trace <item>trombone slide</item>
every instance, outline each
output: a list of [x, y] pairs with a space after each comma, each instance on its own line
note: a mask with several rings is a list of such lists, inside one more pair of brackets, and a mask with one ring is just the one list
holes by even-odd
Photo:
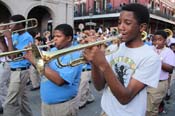
[[[38, 22], [36, 18], [30, 18], [31, 19], [21, 20], [21, 21], [16, 21], [17, 22], [5, 23], [5, 24], [0, 24], [0, 27], [5, 27], [5, 26], [8, 26], [9, 27], [10, 25], [19, 24], [20, 23], [26, 22], [26, 24], [28, 24], [30, 20], [32, 25], [31, 26], [26, 26], [25, 28], [20, 29], [13, 31], [12, 33], [19, 32], [19, 31], [23, 31], [28, 29], [36, 28], [38, 26]], [[0, 36], [3, 36], [3, 34], [5, 31], [11, 31], [11, 29], [3, 29], [3, 30], [0, 30]], [[32, 22], [34, 22], [32, 23]], [[34, 23], [34, 24], [33, 23]]]

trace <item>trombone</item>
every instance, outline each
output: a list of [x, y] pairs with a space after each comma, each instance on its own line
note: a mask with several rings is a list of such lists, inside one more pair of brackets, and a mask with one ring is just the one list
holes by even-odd
[[[0, 57], [5, 57], [6, 56], [19, 54], [23, 52], [29, 51], [33, 49], [34, 48], [30, 47], [28, 48], [24, 48], [26, 49], [12, 51], [8, 52], [4, 52], [0, 53]], [[54, 42], [50, 43], [46, 45], [42, 45], [36, 47], [39, 49], [44, 48], [49, 46], [50, 45], [54, 45]], [[12, 61], [20, 60], [24, 59], [21, 57], [16, 57], [18, 58], [14, 58]]]
[[[0, 24], [0, 27], [10, 27], [8, 26], [13, 25], [21, 23], [26, 23], [26, 27], [24, 28], [13, 31], [12, 33], [14, 33], [25, 30], [30, 29], [36, 28], [38, 26], [38, 22], [36, 18], [32, 18], [28, 19], [19, 21], [13, 22], [2, 24]], [[11, 29], [4, 29], [0, 30], [0, 36], [3, 36], [3, 33], [6, 31], [11, 31]], [[28, 24], [31, 24], [29, 27]]]

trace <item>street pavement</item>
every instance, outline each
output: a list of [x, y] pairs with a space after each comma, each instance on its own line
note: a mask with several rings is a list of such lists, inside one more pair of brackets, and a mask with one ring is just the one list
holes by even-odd
[[[92, 103], [88, 104], [83, 108], [79, 110], [79, 115], [77, 116], [100, 116], [101, 110], [100, 104], [101, 96], [102, 92], [99, 92], [95, 90], [92, 84], [90, 85], [92, 86], [90, 86], [93, 93], [95, 97], [95, 101]], [[41, 116], [41, 109], [40, 111], [41, 106], [41, 102], [40, 97], [39, 90], [35, 91], [29, 91], [28, 95], [29, 95], [30, 104], [33, 112], [33, 116]], [[167, 113], [163, 113], [158, 115], [161, 116], [175, 116], [175, 85], [172, 93], [174, 94], [171, 95], [171, 99], [168, 101], [166, 101], [166, 109]], [[0, 116], [2, 116], [1, 114]]]

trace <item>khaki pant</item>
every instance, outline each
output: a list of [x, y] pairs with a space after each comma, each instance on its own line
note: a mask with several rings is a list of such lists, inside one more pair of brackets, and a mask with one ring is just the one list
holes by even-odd
[[6, 62], [0, 62], [0, 106], [3, 106], [4, 104], [5, 99], [7, 95], [8, 86], [10, 78], [10, 73], [11, 75], [10, 70], [10, 68], [8, 63]]
[[79, 110], [78, 106], [77, 101], [79, 99], [75, 98], [69, 101], [67, 101], [63, 103], [54, 104], [50, 104], [50, 105], [42, 103], [41, 112], [42, 110], [42, 116], [77, 116], [78, 114], [78, 108]]
[[26, 84], [29, 77], [29, 73], [28, 70], [23, 70], [25, 71], [11, 71], [10, 81], [8, 91], [7, 97], [5, 102], [4, 111], [4, 115], [2, 116], [32, 116], [32, 112], [29, 106], [29, 102], [27, 96], [27, 88]]
[[146, 116], [158, 116], [158, 110], [160, 109], [158, 109], [161, 102], [165, 96], [168, 88], [168, 80], [164, 81], [159, 82], [158, 86], [157, 88], [153, 88], [149, 87], [147, 89], [148, 96], [147, 101], [147, 112]]
[[89, 82], [91, 78], [91, 71], [85, 71], [81, 73], [81, 79], [79, 87], [79, 89], [77, 97], [79, 97], [79, 101], [80, 99], [79, 103], [79, 107], [80, 107], [84, 106], [87, 102], [91, 102], [94, 101], [95, 98], [94, 97], [90, 89], [90, 85]]
[[174, 67], [173, 73], [171, 75], [170, 88], [170, 93], [174, 92], [173, 91], [174, 88], [175, 90], [175, 69]]
[[40, 76], [36, 69], [32, 66], [34, 65], [31, 65], [29, 70], [30, 78], [30, 79], [32, 83], [32, 87], [35, 88], [40, 86]]

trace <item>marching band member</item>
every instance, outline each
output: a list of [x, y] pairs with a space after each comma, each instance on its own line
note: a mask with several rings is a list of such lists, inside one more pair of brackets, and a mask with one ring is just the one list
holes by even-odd
[[[117, 116], [115, 115], [124, 116], [145, 116], [146, 112], [147, 98], [146, 87], [148, 86], [157, 87], [159, 75], [160, 75], [161, 62], [158, 56], [149, 46], [145, 45], [141, 39], [141, 34], [146, 28], [149, 22], [149, 13], [148, 9], [144, 6], [140, 4], [129, 4], [122, 7], [122, 11], [120, 13], [118, 24], [118, 28], [121, 35], [121, 41], [124, 43], [121, 43], [119, 49], [114, 53], [106, 57], [104, 52], [100, 50], [99, 46], [90, 47], [85, 49], [84, 53], [84, 57], [91, 63], [92, 67], [92, 77], [94, 85], [97, 90], [103, 90], [103, 93], [101, 103], [102, 108], [104, 112], [103, 116]], [[85, 41], [95, 41], [91, 37], [87, 37]]]
[[[7, 61], [9, 60], [8, 57], [1, 57], [0, 60], [0, 113], [3, 113], [3, 109], [6, 96], [7, 96], [7, 92], [9, 81], [11, 72], [10, 74], [10, 67], [8, 62]], [[0, 52], [4, 52], [7, 51], [7, 44], [6, 37], [2, 36], [0, 36]], [[4, 30], [5, 28], [6, 27], [1, 27], [0, 30]], [[3, 24], [2, 22], [1, 24]]]
[[[10, 80], [7, 97], [5, 101], [4, 110], [4, 116], [20, 116], [18, 115], [25, 116], [32, 116], [32, 113], [27, 96], [28, 91], [27, 88], [26, 84], [28, 79], [29, 79], [29, 73], [28, 68], [29, 70], [30, 65], [29, 61], [25, 60], [21, 60], [19, 61], [12, 61], [8, 64], [10, 64], [11, 72]], [[33, 43], [33, 38], [27, 31], [23, 30], [24, 31], [18, 31], [20, 32], [11, 35], [11, 33], [10, 31], [7, 31], [3, 34], [7, 37], [8, 45], [8, 51], [13, 51], [17, 49], [19, 50], [23, 49], [31, 43]], [[17, 30], [24, 29], [26, 24], [26, 22], [21, 22], [23, 23], [14, 24], [10, 25], [10, 27], [11, 31], [16, 31]], [[25, 20], [25, 18], [21, 15], [15, 15], [11, 17], [10, 18], [10, 22], [15, 22]], [[16, 55], [10, 55], [10, 59], [11, 57], [12, 59], [16, 57]]]
[[[165, 31], [161, 30], [160, 30], [156, 32], [155, 33], [152, 39], [153, 43], [154, 46], [156, 47], [155, 50], [159, 56], [161, 61], [161, 73], [159, 77], [159, 81], [158, 86], [157, 88], [148, 87], [147, 92], [148, 90], [148, 97], [147, 114], [149, 116], [154, 116], [158, 115], [159, 111], [159, 106], [166, 94], [168, 89], [168, 81], [169, 73], [171, 73], [173, 72], [173, 68], [175, 65], [175, 56], [173, 52], [173, 51], [166, 47], [166, 43], [167, 35]], [[163, 107], [162, 110], [160, 111], [163, 111]]]
[[[41, 77], [40, 92], [42, 104], [41, 108], [42, 112], [42, 116], [75, 116], [77, 115], [78, 107], [78, 100], [76, 96], [78, 92], [78, 87], [79, 85], [82, 68], [82, 66], [81, 65], [73, 67], [69, 66], [65, 67], [60, 67], [57, 60], [53, 59], [47, 64], [43, 67], [44, 75]], [[54, 37], [53, 39], [55, 43], [55, 47], [51, 49], [51, 51], [55, 51], [72, 46], [73, 36], [73, 30], [71, 26], [67, 24], [59, 24], [54, 30]], [[62, 63], [68, 63], [72, 60], [76, 59], [80, 57], [80, 53], [79, 51], [77, 52], [73, 52], [73, 53], [62, 56], [58, 59], [60, 59]], [[30, 50], [24, 57], [30, 61], [35, 67], [37, 65], [36, 64], [32, 58], [31, 56], [32, 52]]]

